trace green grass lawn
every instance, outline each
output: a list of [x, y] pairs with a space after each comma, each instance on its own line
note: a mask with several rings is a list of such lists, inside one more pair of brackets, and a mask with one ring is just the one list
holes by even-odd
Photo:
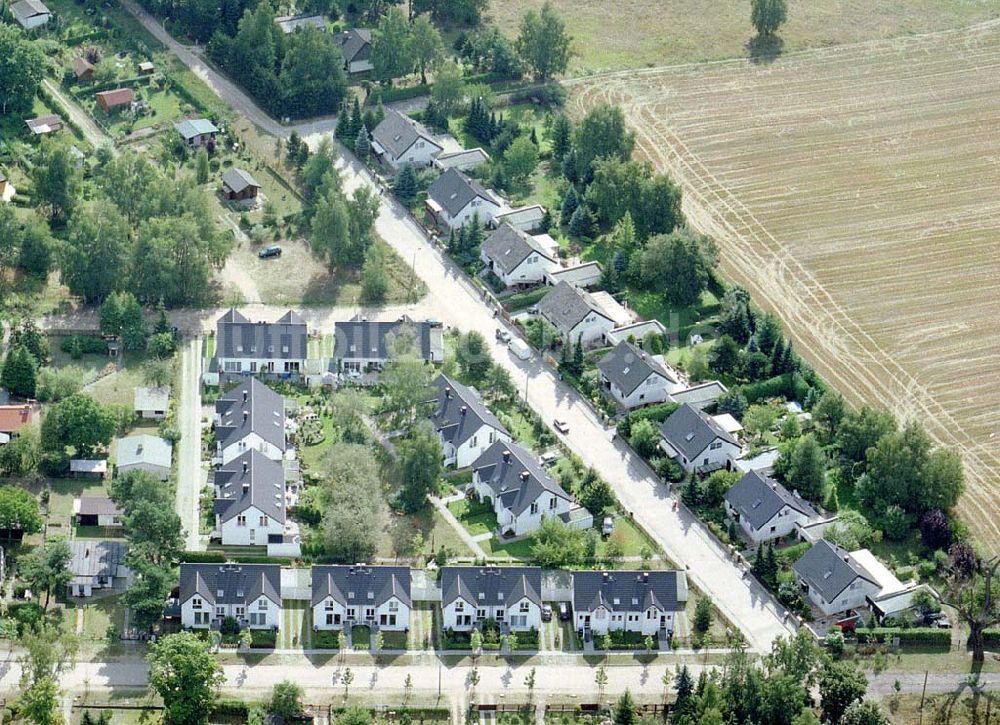
[[[623, 556], [641, 556], [645, 547], [651, 553], [656, 553], [657, 547], [649, 539], [639, 526], [625, 516], [614, 516], [614, 533], [608, 539], [602, 538], [597, 548], [597, 558], [605, 558], [609, 541], [614, 540], [621, 543], [623, 548]], [[595, 524], [600, 524], [600, 521], [595, 521]]]
[[482, 548], [488, 555], [501, 558], [507, 557], [522, 560], [528, 560], [532, 558], [532, 548], [535, 542], [533, 537], [530, 537], [509, 543], [505, 543], [495, 537], [479, 543]]
[[496, 516], [490, 505], [466, 499], [448, 503], [448, 508], [464, 526], [472, 536], [493, 532], [497, 526]]
[[107, 641], [108, 628], [113, 625], [120, 637], [124, 626], [124, 609], [118, 596], [109, 596], [86, 604], [83, 609], [84, 615], [82, 639], [89, 641]]
[[108, 490], [102, 482], [79, 479], [50, 479], [48, 482], [50, 487], [49, 510], [47, 521], [50, 533], [56, 526], [61, 529], [60, 533], [68, 536], [70, 533], [74, 499], [81, 496], [104, 497], [108, 496]]

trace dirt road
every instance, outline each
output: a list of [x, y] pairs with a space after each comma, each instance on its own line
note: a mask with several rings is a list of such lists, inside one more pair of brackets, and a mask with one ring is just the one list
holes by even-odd
[[113, 153], [117, 154], [112, 139], [99, 128], [90, 116], [86, 113], [72, 100], [61, 91], [56, 84], [47, 79], [43, 79], [42, 83], [46, 89], [55, 99], [65, 113], [80, 129], [87, 141], [95, 148], [105, 145], [111, 148]]

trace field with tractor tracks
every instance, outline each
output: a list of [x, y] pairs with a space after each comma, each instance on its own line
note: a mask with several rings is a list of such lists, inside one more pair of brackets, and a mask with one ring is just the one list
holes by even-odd
[[758, 302], [782, 316], [801, 353], [849, 399], [888, 406], [905, 418], [920, 417], [938, 442], [960, 449], [967, 465], [967, 493], [960, 507], [978, 539], [995, 552], [1000, 551], [1000, 182], [1000, 23], [988, 22], [963, 30], [785, 54], [770, 64], [737, 60], [615, 73], [569, 81], [574, 114], [605, 101], [621, 105], [637, 135], [639, 153], [683, 183], [688, 220], [721, 243], [724, 275], [749, 287]]

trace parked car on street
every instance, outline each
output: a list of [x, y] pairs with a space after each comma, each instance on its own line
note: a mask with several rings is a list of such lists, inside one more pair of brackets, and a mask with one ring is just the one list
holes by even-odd
[[275, 244], [262, 248], [258, 253], [259, 258], [263, 258], [280, 257], [282, 253], [282, 249], [280, 245]]
[[509, 343], [511, 339], [511, 334], [507, 331], [500, 328], [496, 328], [495, 335], [496, 340], [502, 343]]
[[560, 434], [567, 435], [569, 432], [569, 427], [565, 420], [559, 419], [555, 419], [553, 422], [553, 426]]

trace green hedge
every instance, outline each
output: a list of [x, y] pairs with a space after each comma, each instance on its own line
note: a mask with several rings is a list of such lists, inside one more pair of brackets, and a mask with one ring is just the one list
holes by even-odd
[[778, 397], [783, 397], [790, 400], [804, 400], [809, 390], [810, 386], [802, 376], [796, 373], [789, 373], [758, 382], [745, 384], [738, 387], [750, 404], [769, 398]]
[[430, 84], [418, 84], [413, 86], [402, 88], [382, 88], [373, 90], [366, 100], [366, 106], [378, 105], [380, 101], [384, 104], [396, 101], [404, 100], [430, 94]]
[[137, 86], [143, 86], [148, 85], [152, 77], [148, 75], [114, 80], [92, 85], [79, 87], [72, 91], [73, 95], [78, 97], [84, 95], [91, 94], [95, 94], [99, 92], [126, 87], [133, 88]]
[[988, 629], [984, 631], [984, 641], [987, 646], [1000, 646], [1000, 629], [992, 628], [994, 629]]
[[879, 628], [857, 628], [855, 632], [859, 643], [869, 642], [890, 643], [894, 637], [898, 637], [901, 646], [912, 645], [929, 645], [945, 647], [950, 647], [951, 639], [951, 630], [935, 628], [911, 628], [907, 629], [878, 627]]
[[618, 434], [624, 438], [629, 438], [631, 434], [632, 426], [637, 423], [643, 420], [649, 420], [655, 423], [659, 424], [666, 420], [680, 406], [676, 403], [668, 402], [648, 406], [631, 412], [625, 416], [618, 424], [617, 428]]
[[524, 292], [511, 295], [500, 300], [506, 310], [511, 311], [517, 311], [538, 303], [552, 288], [546, 285], [535, 289]]
[[181, 553], [179, 560], [183, 563], [225, 563], [226, 559], [222, 552], [210, 551], [186, 551]]

